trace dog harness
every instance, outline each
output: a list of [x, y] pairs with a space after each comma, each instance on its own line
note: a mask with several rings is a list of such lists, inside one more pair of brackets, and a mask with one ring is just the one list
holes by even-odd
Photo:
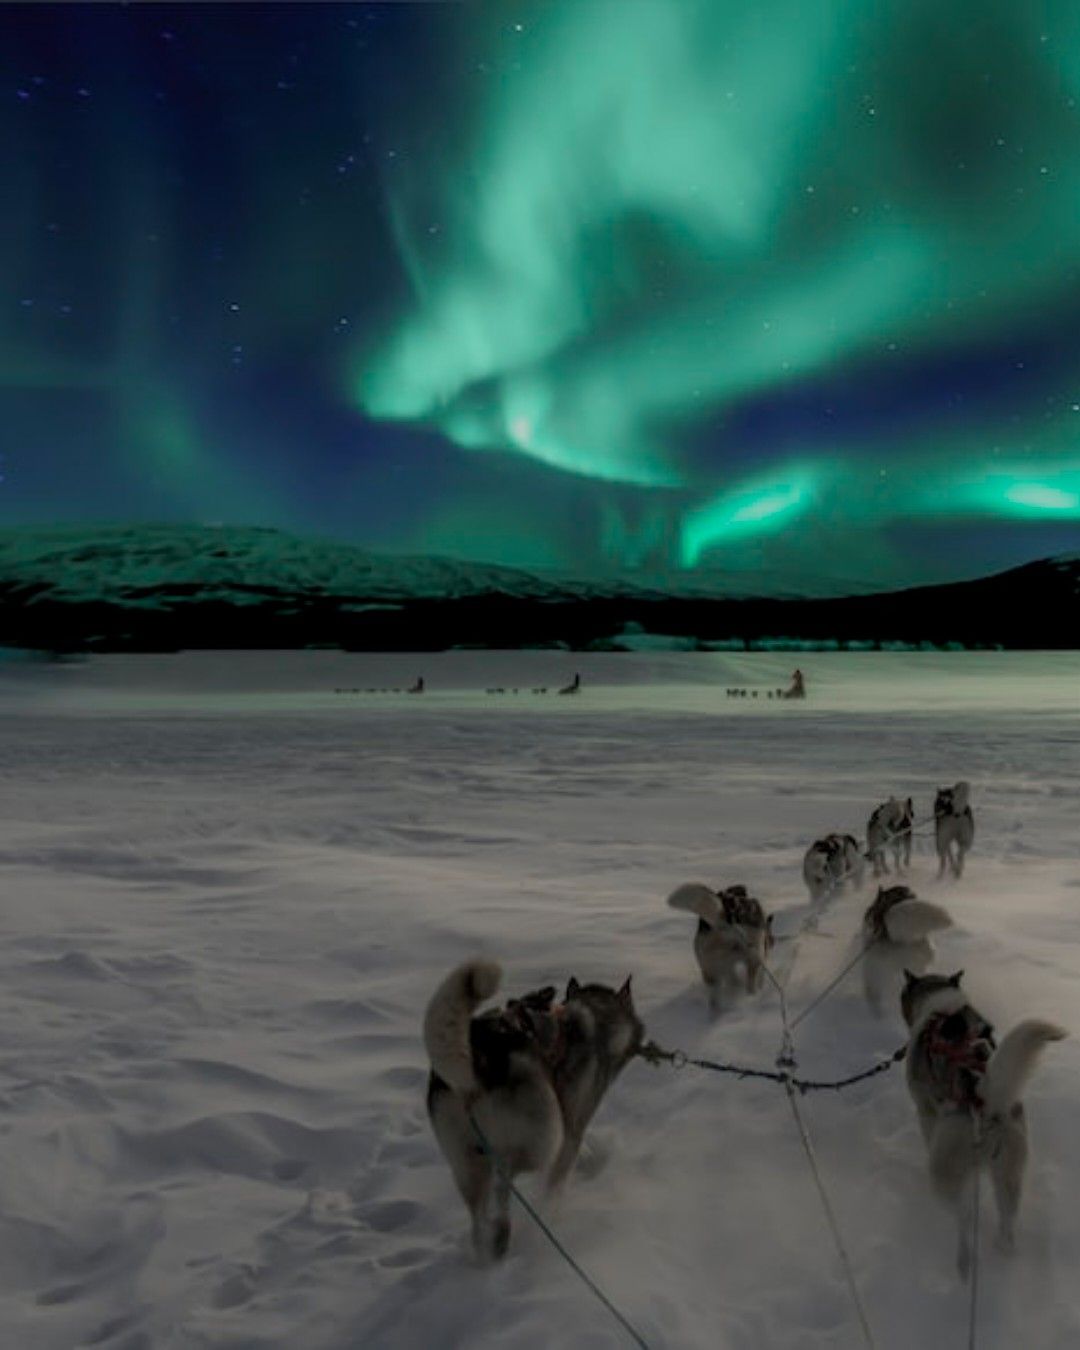
[[716, 893], [724, 912], [724, 916], [728, 923], [751, 927], [763, 927], [765, 918], [763, 908], [758, 900], [748, 895], [744, 887], [740, 886]]
[[871, 824], [881, 824], [891, 829], [894, 838], [900, 838], [911, 832], [913, 821], [901, 807], [901, 816], [895, 827], [890, 827], [885, 818], [885, 814], [888, 808], [888, 803], [884, 803], [873, 811], [870, 821]]
[[956, 803], [950, 794], [948, 801], [939, 809], [936, 801], [934, 813], [936, 820], [951, 818], [957, 819], [972, 818], [972, 810], [970, 805], [965, 806], [962, 810], [956, 810]]
[[923, 1032], [922, 1037], [932, 1076], [952, 1103], [966, 1110], [981, 1112], [985, 1105], [980, 1089], [994, 1045], [992, 1028], [985, 1023], [978, 1027], [970, 1025], [962, 1012], [956, 1013], [940, 1013], [931, 1018]]
[[526, 1000], [513, 1000], [507, 1005], [504, 1015], [512, 1019], [516, 1028], [534, 1044], [537, 1051], [550, 1068], [554, 1069], [560, 1064], [565, 1055], [567, 1047], [566, 1026], [566, 1003], [550, 1004], [542, 1008], [530, 1007]]

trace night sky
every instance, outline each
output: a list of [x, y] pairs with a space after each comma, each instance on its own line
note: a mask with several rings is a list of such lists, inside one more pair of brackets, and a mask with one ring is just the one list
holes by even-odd
[[891, 584], [969, 576], [1080, 545], [1080, 5], [946, 0], [577, 0], [500, 4], [4, 6], [0, 11], [0, 259], [0, 526], [63, 521], [182, 521], [268, 524], [371, 546], [589, 573], [716, 568], [778, 584], [824, 578]]

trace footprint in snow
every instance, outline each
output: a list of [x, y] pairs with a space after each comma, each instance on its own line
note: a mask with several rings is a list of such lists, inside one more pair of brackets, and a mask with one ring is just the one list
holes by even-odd
[[369, 1203], [357, 1210], [357, 1217], [370, 1228], [379, 1232], [393, 1232], [408, 1225], [419, 1212], [420, 1207], [416, 1202], [402, 1199]]
[[239, 1307], [250, 1301], [255, 1291], [255, 1280], [253, 1272], [243, 1271], [230, 1276], [218, 1287], [211, 1300], [214, 1307], [223, 1310]]
[[273, 1164], [271, 1170], [275, 1179], [283, 1181], [293, 1181], [302, 1176], [309, 1169], [309, 1164], [305, 1160], [285, 1158], [279, 1160]]
[[409, 1247], [388, 1254], [379, 1258], [376, 1264], [385, 1269], [391, 1269], [404, 1270], [427, 1264], [432, 1260], [433, 1250], [419, 1247]]

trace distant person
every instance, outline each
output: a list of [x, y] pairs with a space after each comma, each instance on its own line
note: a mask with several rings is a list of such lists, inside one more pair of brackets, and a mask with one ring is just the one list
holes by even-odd
[[581, 679], [580, 674], [575, 673], [573, 680], [570, 684], [558, 690], [559, 695], [574, 695], [579, 692], [581, 685]]
[[806, 696], [804, 677], [800, 669], [796, 669], [793, 673], [791, 686], [782, 696], [787, 699], [804, 699]]
[[419, 694], [424, 692], [425, 686], [424, 678], [421, 676], [417, 676], [415, 683], [406, 692], [413, 694]]

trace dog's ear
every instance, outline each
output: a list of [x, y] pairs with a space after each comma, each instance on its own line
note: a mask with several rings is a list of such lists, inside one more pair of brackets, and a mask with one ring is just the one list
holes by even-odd
[[909, 988], [917, 982], [918, 977], [905, 967], [903, 971], [905, 979], [905, 987]]
[[765, 924], [766, 928], [769, 932], [772, 932], [773, 923], [775, 915], [771, 913], [766, 916]]
[[581, 987], [575, 977], [571, 977], [568, 982], [565, 995], [565, 1000], [568, 1001], [578, 996], [580, 992]]
[[879, 900], [883, 897], [884, 893], [884, 887], [879, 886], [876, 899]]
[[908, 812], [913, 814], [914, 810], [913, 803], [913, 798], [909, 796], [906, 803]]
[[961, 969], [948, 978], [948, 985], [952, 987], [959, 988], [960, 983], [964, 973]]
[[632, 1007], [631, 981], [632, 976], [628, 975], [624, 983], [617, 992], [617, 1000], [625, 1007]]

